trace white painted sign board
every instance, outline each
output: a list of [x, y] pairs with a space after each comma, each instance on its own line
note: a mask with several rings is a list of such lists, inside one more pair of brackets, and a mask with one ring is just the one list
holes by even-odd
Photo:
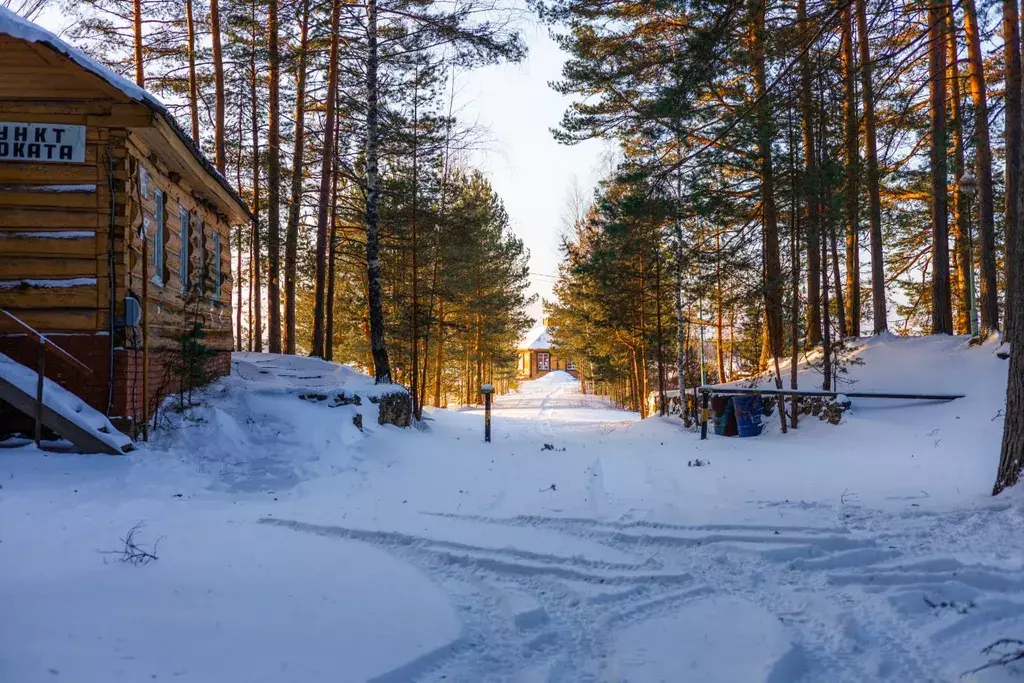
[[85, 155], [86, 127], [82, 125], [8, 122], [0, 121], [0, 161], [19, 161], [61, 163], [83, 163]]

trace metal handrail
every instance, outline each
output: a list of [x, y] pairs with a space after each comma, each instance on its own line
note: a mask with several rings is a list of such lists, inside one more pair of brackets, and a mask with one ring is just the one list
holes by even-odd
[[886, 392], [829, 391], [788, 389], [750, 388], [705, 385], [697, 388], [699, 392], [714, 394], [773, 395], [819, 397], [832, 397], [845, 396], [851, 398], [865, 398], [915, 400], [948, 401], [966, 397], [966, 394], [917, 394]]
[[61, 354], [68, 360], [76, 364], [88, 373], [92, 375], [92, 370], [67, 351], [58, 345], [46, 336], [36, 330], [16, 316], [4, 309], [0, 309], [0, 313], [4, 314], [27, 331], [39, 341], [42, 345], [48, 345]]

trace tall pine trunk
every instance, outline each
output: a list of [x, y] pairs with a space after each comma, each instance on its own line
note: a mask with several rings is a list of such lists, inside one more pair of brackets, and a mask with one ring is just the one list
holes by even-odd
[[414, 416], [417, 420], [422, 418], [422, 407], [420, 397], [419, 354], [419, 319], [418, 256], [418, 201], [419, 197], [418, 132], [419, 71], [418, 66], [414, 71], [412, 159], [411, 236], [411, 287], [412, 291], [411, 350], [411, 364], [412, 368], [411, 389]]
[[864, 111], [864, 149], [865, 179], [868, 195], [869, 237], [871, 257], [871, 270], [873, 333], [878, 334], [888, 330], [882, 229], [881, 220], [880, 184], [877, 147], [877, 131], [874, 96], [873, 69], [866, 13], [866, 0], [856, 0], [855, 4], [860, 62], [861, 92]]
[[[677, 327], [676, 332], [676, 357], [678, 386], [681, 398], [685, 396], [686, 338], [685, 314], [682, 297], [683, 284], [685, 271], [685, 250], [683, 238], [681, 211], [681, 171], [677, 170], [676, 175], [676, 203], [673, 222], [675, 242], [673, 297]], [[680, 142], [677, 136], [677, 155], [679, 155]]]
[[945, 16], [948, 6], [943, 0], [930, 0], [928, 17], [929, 28], [930, 156], [931, 174], [932, 290], [932, 334], [953, 334], [950, 288], [947, 200], [946, 121], [946, 63]]
[[980, 273], [979, 286], [980, 333], [985, 336], [998, 329], [998, 301], [995, 244], [992, 162], [987, 99], [978, 21], [974, 0], [962, 0], [966, 40], [968, 48], [969, 82], [975, 115], [974, 137], [977, 165], [979, 208], [978, 236]]
[[856, 66], [854, 57], [853, 17], [852, 2], [846, 1], [842, 10], [842, 34], [841, 45], [844, 91], [845, 157], [844, 181], [845, 217], [846, 295], [848, 334], [855, 337], [860, 336], [861, 304], [859, 250], [859, 151], [856, 85]]
[[192, 0], [186, 0], [185, 4], [187, 40], [188, 82], [188, 95], [192, 138], [197, 147], [201, 147], [200, 134], [198, 98], [198, 91], [195, 44], [196, 39]]
[[141, 0], [133, 0], [132, 4], [133, 12], [133, 43], [135, 75], [135, 81], [138, 86], [144, 88], [145, 85], [143, 46], [143, 33], [142, 4]]
[[[237, 340], [236, 347], [239, 352], [244, 350], [242, 339], [242, 274], [243, 270], [242, 255], [244, 248], [244, 229], [239, 225], [236, 229], [237, 241], [237, 262], [235, 274], [236, 292], [236, 332]], [[242, 184], [242, 146], [240, 143], [237, 147], [235, 170], [236, 187], [240, 188]], [[243, 106], [238, 106], [237, 138], [240, 142], [243, 138]]]
[[760, 193], [762, 212], [765, 287], [764, 297], [768, 339], [771, 353], [777, 359], [782, 349], [782, 278], [776, 204], [774, 194], [774, 182], [771, 143], [771, 113], [767, 93], [765, 54], [765, 16], [766, 10], [764, 0], [750, 0], [751, 22], [751, 47], [754, 83], [754, 96], [757, 102], [756, 116], [758, 129], [757, 138], [757, 153], [760, 177]]
[[304, 0], [301, 7], [300, 34], [295, 79], [295, 118], [293, 140], [293, 163], [285, 242], [285, 262], [284, 266], [285, 302], [284, 341], [285, 353], [296, 354], [296, 287], [298, 236], [302, 194], [302, 184], [304, 168], [306, 73], [309, 25], [309, 0]]
[[838, 325], [839, 339], [844, 339], [849, 336], [849, 330], [843, 294], [839, 252], [838, 248], [837, 225], [829, 220], [828, 231], [828, 243], [830, 247], [831, 255], [832, 281]]
[[[251, 248], [251, 264], [252, 278], [250, 286], [250, 296], [253, 304], [250, 309], [253, 350], [257, 352], [263, 352], [262, 337], [262, 290], [260, 220], [260, 180], [261, 170], [259, 144], [259, 105], [257, 95], [257, 83], [258, 79], [256, 57], [257, 37], [254, 32], [251, 37], [250, 62], [251, 131], [252, 149], [253, 214]], [[253, 27], [256, 27], [255, 2], [253, 8]]]
[[226, 171], [225, 114], [225, 93], [224, 72], [219, 7], [219, 0], [210, 0], [210, 19], [215, 91], [215, 119], [214, 123], [215, 165], [218, 171], [223, 175]]
[[726, 381], [725, 361], [723, 307], [722, 267], [721, 262], [721, 230], [716, 228], [716, 290], [715, 294], [717, 372], [719, 384]]
[[318, 205], [313, 333], [311, 345], [311, 356], [324, 357], [324, 336], [326, 284], [328, 265], [327, 260], [329, 209], [333, 163], [334, 136], [339, 64], [338, 56], [339, 42], [340, 0], [332, 0], [330, 53], [329, 62], [328, 88], [326, 96], [324, 138], [321, 162], [321, 173]]
[[338, 203], [339, 153], [339, 138], [340, 116], [336, 119], [333, 151], [334, 159], [332, 167], [329, 244], [327, 289], [325, 305], [325, 325], [324, 358], [329, 361], [333, 361], [334, 333], [334, 315], [336, 268], [338, 241], [337, 233], [338, 227], [337, 207]]
[[268, 134], [268, 258], [269, 265], [268, 282], [268, 346], [271, 353], [281, 353], [280, 248], [280, 58], [278, 28], [278, 0], [268, 0], [268, 51], [269, 55]]
[[[1015, 485], [1019, 480], [1024, 462], [1024, 343], [1011, 343], [1007, 386], [1003, 436], [1000, 461], [993, 493], [997, 494], [1004, 489]], [[1020, 316], [1024, 314], [1024, 288], [1019, 288], [1013, 292], [1013, 298], [1007, 300], [1007, 309], [1009, 316], [1021, 320]], [[1008, 266], [1018, 272], [1024, 267], [1024, 251], [1017, 246], [1011, 252], [1015, 261]]]
[[391, 372], [384, 335], [384, 317], [381, 290], [381, 277], [379, 257], [379, 212], [380, 192], [378, 172], [379, 142], [379, 109], [377, 0], [367, 0], [367, 37], [366, 92], [367, 104], [365, 149], [366, 161], [366, 245], [370, 336], [370, 345], [374, 363], [375, 383], [392, 383]]
[[[1004, 274], [1005, 280], [1006, 302], [1012, 302], [1015, 277], [1011, 265], [1015, 262], [1013, 258], [1014, 236], [1020, 231], [1022, 202], [1021, 191], [1021, 163], [1022, 145], [1021, 116], [1022, 98], [1020, 30], [1018, 8], [1014, 0], [1003, 0], [1003, 11], [1004, 62], [1006, 66], [1005, 143], [1006, 174], [1005, 191], [1005, 212], [1004, 229], [1005, 241]], [[1007, 303], [1004, 319], [1004, 340], [1012, 340], [1016, 321], [1014, 308]]]
[[[443, 299], [439, 304], [438, 308], [437, 323], [437, 335], [436, 370], [434, 390], [434, 405], [437, 407], [444, 407], [442, 404], [442, 391], [444, 351], [444, 319], [445, 315]], [[447, 391], [444, 396], [447, 397]]]
[[[814, 130], [814, 117], [812, 101], [812, 70], [808, 46], [800, 55], [800, 96], [801, 126], [804, 154], [803, 197], [806, 218], [805, 222], [807, 258], [807, 333], [806, 337], [809, 347], [820, 343], [822, 333], [820, 299], [821, 269], [820, 245], [821, 241], [819, 206], [817, 195], [818, 174]], [[798, 0], [797, 5], [798, 32], [803, 36], [809, 36], [810, 32], [807, 19], [806, 0]]]
[[[442, 228], [446, 214], [451, 142], [451, 124], [454, 108], [455, 80], [453, 71], [448, 102], [448, 115], [445, 126], [445, 142], [442, 160], [442, 172], [439, 193], [437, 223], [434, 228], [434, 257], [432, 269], [432, 281], [428, 306], [428, 318], [424, 336], [423, 357], [423, 364], [419, 403], [421, 410], [426, 401], [431, 331], [430, 319], [434, 314], [435, 299], [438, 299], [438, 343], [441, 344], [441, 332], [443, 324], [443, 300], [437, 295], [440, 281]], [[440, 408], [440, 383], [442, 370], [441, 363], [443, 359], [440, 355], [440, 345], [437, 361], [437, 380], [434, 405]], [[418, 414], [417, 419], [422, 417]]]
[[948, 122], [952, 140], [953, 181], [954, 257], [956, 291], [955, 304], [954, 331], [958, 334], [969, 334], [972, 328], [970, 317], [971, 280], [970, 274], [973, 266], [969, 245], [968, 224], [970, 217], [970, 202], [960, 187], [965, 170], [961, 100], [960, 74], [958, 60], [957, 37], [953, 11], [949, 11], [947, 15], [948, 79], [950, 86], [950, 114]]

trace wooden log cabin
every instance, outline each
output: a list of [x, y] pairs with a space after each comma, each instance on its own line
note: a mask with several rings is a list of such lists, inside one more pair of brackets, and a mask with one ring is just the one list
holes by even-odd
[[[228, 373], [232, 346], [230, 227], [252, 219], [246, 205], [155, 97], [96, 62], [47, 31], [0, 7], [0, 220], [0, 307], [60, 345], [92, 370], [87, 373], [56, 355], [46, 360], [46, 374], [111, 418], [115, 425], [132, 432], [176, 384], [168, 376], [169, 352], [195, 319], [203, 323], [207, 336], [203, 343], [218, 352], [210, 367], [213, 375]], [[0, 352], [30, 367], [36, 367], [37, 342], [8, 316], [0, 314]], [[0, 422], [13, 419], [9, 411], [0, 413]]]

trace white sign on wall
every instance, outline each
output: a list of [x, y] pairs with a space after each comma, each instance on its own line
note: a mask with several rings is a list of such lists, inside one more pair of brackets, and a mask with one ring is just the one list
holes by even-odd
[[0, 161], [30, 161], [60, 163], [84, 163], [86, 127], [82, 125], [8, 122], [0, 121]]

